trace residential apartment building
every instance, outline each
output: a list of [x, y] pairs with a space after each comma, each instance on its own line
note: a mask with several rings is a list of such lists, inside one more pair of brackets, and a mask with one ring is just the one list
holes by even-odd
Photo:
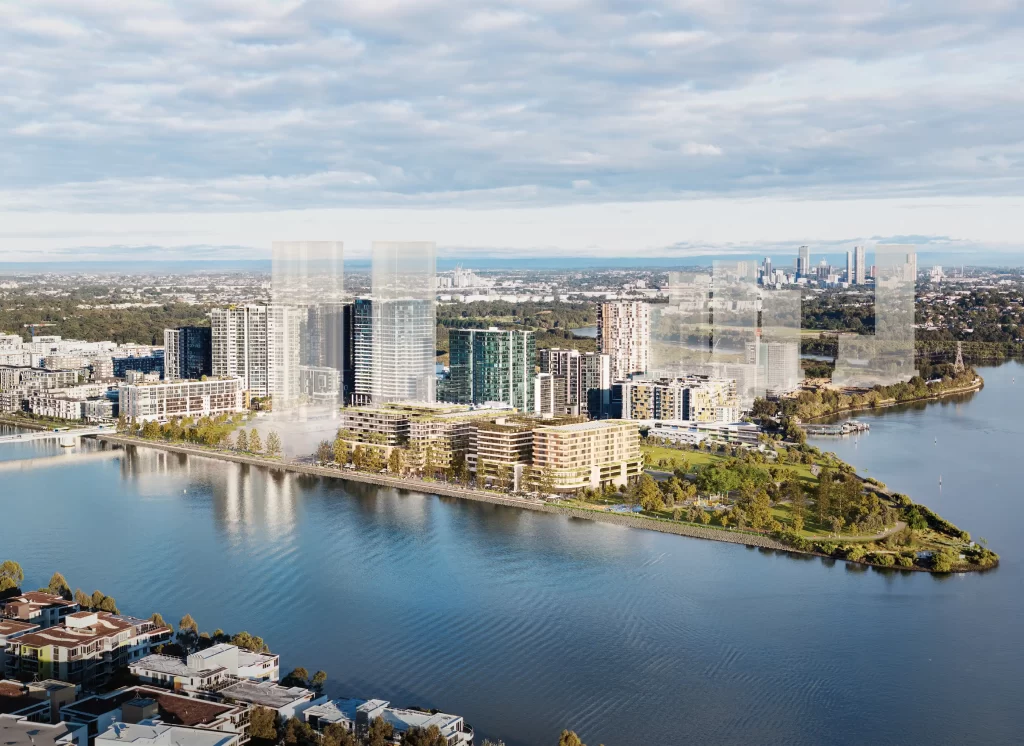
[[152, 646], [169, 641], [172, 633], [170, 628], [156, 625], [151, 622], [102, 612], [79, 611], [68, 615], [62, 624], [22, 635], [8, 642], [6, 673], [11, 678], [55, 678], [77, 684], [95, 685], [109, 678], [116, 669], [125, 667], [132, 661], [150, 654]]
[[746, 365], [757, 365], [758, 390], [763, 389], [770, 395], [778, 395], [790, 392], [798, 388], [802, 377], [800, 366], [799, 344], [794, 342], [751, 342], [746, 344], [745, 359]]
[[0, 680], [0, 713], [7, 715], [15, 715], [33, 722], [55, 724], [60, 722], [60, 708], [77, 700], [81, 688], [77, 685], [52, 679], [25, 683], [12, 680]]
[[680, 421], [659, 421], [652, 423], [648, 437], [663, 439], [670, 442], [694, 446], [706, 442], [714, 444], [739, 445], [755, 447], [759, 444], [762, 431], [757, 425], [739, 422], [727, 423], [715, 423]]
[[386, 458], [394, 447], [406, 448], [407, 465], [423, 467], [428, 451], [432, 462], [440, 470], [452, 468], [458, 460], [467, 456], [477, 423], [497, 418], [514, 412], [510, 406], [471, 408], [466, 405], [414, 402], [394, 402], [378, 407], [353, 407], [342, 410], [340, 436], [354, 446], [382, 449]]
[[644, 464], [640, 448], [639, 426], [635, 423], [613, 420], [605, 420], [571, 424], [538, 427], [534, 432], [533, 465], [535, 474], [549, 474], [556, 493], [574, 492], [583, 488], [600, 488], [607, 484], [621, 486], [640, 476]]
[[868, 272], [868, 268], [866, 262], [866, 254], [864, 246], [856, 246], [853, 253], [853, 275], [851, 280], [853, 284], [862, 285], [867, 284]]
[[68, 616], [81, 610], [76, 602], [65, 599], [61, 596], [41, 591], [30, 591], [20, 595], [11, 597], [0, 601], [0, 619], [16, 620], [34, 625], [40, 628], [47, 628], [63, 623]]
[[225, 701], [246, 704], [252, 707], [261, 707], [274, 711], [282, 721], [301, 716], [304, 711], [310, 707], [327, 702], [328, 696], [317, 697], [313, 691], [300, 687], [285, 687], [270, 681], [258, 681], [240, 680], [218, 690], [217, 694]]
[[213, 376], [243, 378], [243, 388], [256, 397], [270, 397], [281, 406], [287, 406], [298, 401], [300, 389], [300, 335], [303, 310], [295, 307], [278, 305], [249, 305], [245, 306], [211, 311], [211, 367]]
[[406, 733], [413, 728], [423, 731], [436, 727], [447, 746], [472, 746], [474, 742], [474, 732], [461, 716], [434, 711], [391, 707], [389, 702], [384, 700], [365, 700], [353, 698], [340, 698], [306, 709], [303, 716], [307, 723], [317, 731], [322, 731], [329, 725], [339, 725], [358, 738], [364, 738], [374, 720], [380, 719], [392, 725], [395, 743], [404, 742]]
[[150, 420], [165, 420], [177, 417], [202, 417], [244, 411], [244, 382], [240, 377], [228, 378], [212, 378], [205, 381], [157, 381], [121, 384], [120, 389], [120, 414], [129, 420], [143, 421]]
[[165, 361], [162, 351], [161, 353], [142, 356], [116, 357], [111, 358], [114, 378], [125, 378], [128, 371], [132, 371], [144, 373], [157, 373], [163, 376], [165, 369]]
[[626, 380], [633, 375], [646, 373], [650, 363], [650, 339], [651, 333], [649, 305], [642, 301], [615, 301], [598, 304], [598, 352], [609, 355], [612, 381]]
[[14, 639], [28, 633], [39, 629], [38, 625], [20, 621], [14, 619], [0, 618], [0, 676], [3, 676], [6, 666], [6, 652], [8, 641]]
[[555, 397], [560, 414], [587, 415], [593, 418], [609, 417], [610, 398], [612, 384], [611, 355], [599, 353], [583, 353], [574, 349], [549, 348], [540, 351], [539, 356], [541, 373], [549, 373], [554, 377]]
[[127, 724], [156, 720], [169, 724], [199, 729], [216, 734], [237, 735], [239, 745], [249, 742], [250, 708], [246, 705], [200, 699], [149, 686], [133, 686], [80, 700], [61, 709], [61, 718], [69, 723], [84, 727], [92, 740], [109, 729], [114, 723]]
[[683, 378], [667, 378], [655, 380], [636, 380], [615, 384], [616, 410], [621, 405], [621, 412], [616, 413], [623, 420], [653, 421], [660, 420], [714, 422], [733, 422], [739, 418], [739, 407], [735, 380], [702, 376], [691, 376]]
[[87, 746], [84, 729], [63, 722], [56, 724], [41, 724], [23, 716], [11, 714], [0, 714], [0, 742], [8, 746]]
[[175, 329], [164, 329], [164, 378], [169, 381], [182, 380], [196, 380], [213, 375], [212, 358], [212, 327], [187, 326]]
[[135, 746], [240, 746], [242, 737], [236, 733], [215, 731], [207, 729], [167, 724], [158, 720], [144, 719], [135, 723], [116, 723], [95, 737], [96, 746], [111, 746], [129, 743]]
[[524, 477], [532, 464], [533, 448], [533, 433], [539, 422], [536, 418], [503, 417], [491, 422], [480, 422], [475, 425], [470, 444], [468, 459], [469, 468], [480, 478], [507, 479], [513, 492], [524, 488]]
[[551, 416], [563, 412], [566, 408], [564, 387], [558, 385], [558, 381], [551, 373], [540, 373], [535, 376], [534, 383], [534, 405], [532, 411], [539, 416]]
[[536, 341], [533, 331], [507, 331], [492, 328], [486, 329], [453, 329], [449, 331], [449, 361], [451, 373], [448, 390], [452, 402], [465, 404], [505, 403], [523, 412], [532, 412], [534, 404], [534, 381], [536, 362]]

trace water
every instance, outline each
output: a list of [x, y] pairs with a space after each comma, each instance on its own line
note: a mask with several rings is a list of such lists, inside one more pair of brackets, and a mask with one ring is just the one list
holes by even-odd
[[[1024, 727], [1020, 704], [1024, 659], [1019, 638], [1024, 611], [1019, 530], [1023, 520], [1017, 466], [1024, 443], [1024, 365], [986, 369], [987, 389], [955, 403], [910, 407], [871, 418], [872, 431], [858, 440], [818, 439], [895, 489], [906, 491], [989, 542], [1004, 557], [1000, 569], [983, 575], [947, 577], [866, 570], [859, 567], [411, 493], [374, 489], [139, 449], [106, 461], [74, 461], [73, 455], [33, 471], [0, 468], [0, 557], [20, 559], [34, 588], [58, 568], [87, 593], [98, 587], [136, 615], [159, 611], [170, 620], [191, 612], [203, 629], [247, 630], [265, 637], [285, 665], [327, 670], [329, 691], [441, 708], [464, 715], [482, 737], [503, 737], [510, 746], [554, 744], [561, 727], [575, 728], [588, 744], [711, 743], [808, 744], [1020, 742]], [[0, 460], [21, 459], [60, 450], [50, 444], [0, 447]]]

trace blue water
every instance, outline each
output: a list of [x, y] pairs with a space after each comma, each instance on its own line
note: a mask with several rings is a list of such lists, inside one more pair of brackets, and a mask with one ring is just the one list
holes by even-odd
[[[370, 488], [140, 449], [104, 461], [77, 460], [53, 446], [0, 446], [0, 557], [19, 559], [33, 588], [59, 568], [73, 585], [114, 595], [123, 610], [175, 619], [190, 612], [204, 629], [246, 630], [264, 636], [288, 666], [327, 670], [330, 692], [440, 708], [464, 715], [483, 737], [501, 737], [511, 746], [554, 744], [562, 727], [574, 728], [591, 745], [710, 743], [798, 744], [1019, 743], [1024, 732], [1021, 547], [1020, 453], [1024, 452], [1024, 365], [986, 369], [986, 389], [959, 402], [892, 411], [871, 418], [872, 432], [858, 440], [818, 439], [895, 489], [906, 491], [989, 542], [1003, 557], [1002, 567], [988, 574], [948, 577], [889, 572], [412, 493]], [[60, 459], [26, 472], [9, 461], [51, 455]]]

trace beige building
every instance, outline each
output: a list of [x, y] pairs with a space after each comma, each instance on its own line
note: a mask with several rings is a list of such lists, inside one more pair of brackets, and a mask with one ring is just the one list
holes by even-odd
[[533, 464], [535, 475], [550, 475], [555, 492], [572, 492], [584, 488], [599, 488], [607, 484], [619, 486], [639, 477], [642, 471], [643, 459], [640, 449], [639, 427], [636, 423], [617, 420], [605, 420], [564, 425], [542, 426], [534, 430], [533, 453]]
[[138, 383], [128, 383], [120, 385], [120, 414], [129, 420], [143, 421], [150, 420], [166, 420], [176, 417], [202, 417], [244, 411], [244, 381], [240, 377], [227, 378], [213, 378], [203, 381], [154, 381]]
[[646, 373], [650, 362], [650, 338], [651, 334], [649, 305], [642, 301], [614, 301], [598, 304], [598, 352], [609, 355], [611, 380], [616, 381], [626, 380], [630, 375]]

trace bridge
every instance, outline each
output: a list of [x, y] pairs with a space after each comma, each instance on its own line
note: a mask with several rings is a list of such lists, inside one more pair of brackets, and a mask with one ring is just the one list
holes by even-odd
[[8, 444], [50, 440], [59, 440], [62, 445], [73, 445], [77, 438], [93, 435], [106, 434], [114, 434], [117, 430], [111, 426], [93, 426], [95, 427], [59, 429], [44, 431], [37, 431], [0, 436], [0, 445]]

